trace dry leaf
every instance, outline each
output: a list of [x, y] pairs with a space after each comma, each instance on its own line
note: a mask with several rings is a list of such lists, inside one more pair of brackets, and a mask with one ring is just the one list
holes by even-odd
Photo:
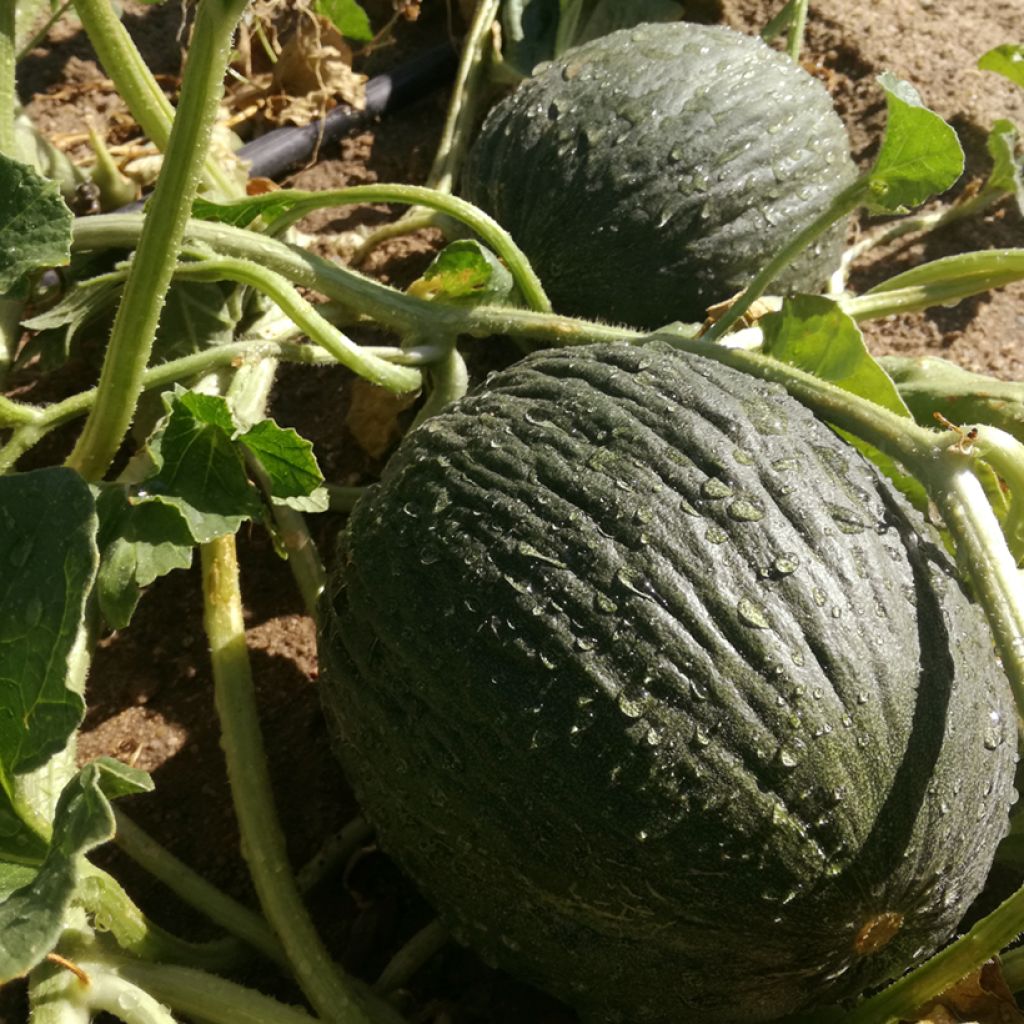
[[964, 978], [922, 1009], [917, 1024], [958, 1024], [963, 1021], [972, 1024], [1024, 1024], [1024, 1016], [1018, 1008], [1013, 995], [1003, 979], [1001, 967], [998, 960], [992, 960], [983, 965], [980, 969]]
[[373, 458], [380, 458], [398, 441], [402, 433], [401, 414], [412, 406], [418, 398], [417, 393], [395, 395], [358, 378], [353, 380], [346, 417], [346, 425], [356, 442], [364, 452]]
[[299, 20], [296, 30], [284, 45], [271, 77], [271, 90], [288, 100], [280, 106], [274, 104], [277, 118], [299, 124], [306, 124], [341, 102], [361, 110], [365, 104], [364, 85], [367, 77], [352, 70], [352, 51], [338, 31], [321, 19], [306, 17]]

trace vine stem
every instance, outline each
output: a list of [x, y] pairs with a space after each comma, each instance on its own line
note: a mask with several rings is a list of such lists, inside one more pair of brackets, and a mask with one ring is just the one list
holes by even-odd
[[[126, 102], [133, 117], [156, 147], [165, 153], [168, 148], [175, 112], [119, 18], [115, 6], [108, 0], [74, 0], [76, 12], [83, 24], [104, 69], [115, 85], [119, 96]], [[227, 197], [237, 195], [240, 190], [239, 184], [204, 150], [201, 155], [203, 178], [215, 192]], [[197, 18], [192, 47], [199, 42], [200, 22]], [[187, 109], [187, 101], [183, 88], [181, 103]], [[205, 25], [202, 31], [209, 31], [209, 26]]]
[[[329, 365], [336, 362], [331, 355], [317, 346], [270, 340], [243, 340], [203, 350], [147, 369], [143, 375], [142, 391], [154, 390], [201, 375], [216, 368], [254, 360], [281, 359], [308, 365]], [[50, 431], [87, 413], [95, 405], [98, 389], [92, 388], [45, 407], [0, 402], [0, 425], [15, 427], [11, 439], [0, 451], [0, 473], [9, 471], [19, 459]], [[393, 358], [400, 359], [406, 354], [395, 348]]]
[[418, 390], [422, 383], [420, 370], [390, 362], [368, 353], [353, 342], [319, 313], [315, 307], [296, 292], [288, 280], [272, 270], [248, 260], [213, 258], [186, 265], [181, 276], [202, 280], [229, 280], [250, 285], [273, 300], [289, 319], [332, 355], [337, 362], [373, 383], [398, 394]]
[[[268, 233], [275, 236], [310, 211], [339, 206], [373, 202], [408, 204], [413, 207], [422, 206], [453, 218], [468, 227], [504, 261], [529, 308], [550, 313], [551, 305], [540, 281], [522, 250], [500, 224], [473, 204], [445, 192], [422, 186], [383, 183], [359, 185], [311, 192], [291, 191], [285, 193], [288, 208], [270, 221]], [[220, 205], [227, 210], [260, 207], [259, 201], [240, 200], [234, 203]], [[265, 204], [270, 211], [280, 201], [277, 194], [271, 193]]]
[[796, 0], [787, 32], [787, 52], [793, 61], [799, 63], [801, 50], [803, 45], [808, 9], [808, 0]]
[[[0, 154], [13, 158], [18, 157], [15, 131], [15, 111], [17, 106], [16, 83], [16, 6], [13, 0], [4, 0], [0, 5]], [[20, 300], [11, 298], [0, 298], [0, 387], [2, 387], [10, 368], [20, 334], [20, 322], [23, 305]]]
[[390, 993], [402, 987], [437, 953], [451, 940], [450, 934], [440, 920], [435, 919], [421, 929], [398, 950], [381, 973], [374, 985], [375, 992]]
[[[357, 988], [357, 983], [340, 974], [321, 943], [304, 906], [288, 860], [285, 841], [271, 799], [271, 785], [257, 712], [254, 686], [246, 644], [234, 537], [224, 536], [201, 546], [205, 627], [209, 639], [214, 680], [214, 692], [231, 790], [242, 839], [242, 846], [261, 905], [284, 947], [297, 981], [318, 1014], [326, 1021], [342, 1024], [397, 1024], [399, 1018], [389, 1006]], [[200, 1016], [210, 1016], [204, 1007]]]
[[802, 229], [765, 264], [722, 316], [709, 328], [704, 337], [707, 342], [718, 341], [747, 311], [778, 275], [796, 256], [829, 228], [833, 223], [849, 214], [860, 205], [867, 191], [866, 177], [862, 176], [841, 192], [830, 204], [826, 210]]
[[100, 377], [96, 402], [67, 462], [89, 481], [103, 478], [130, 426], [142, 388], [142, 380], [152, 347], [159, 317], [173, 271], [217, 113], [235, 25], [246, 7], [246, 0], [200, 0], [191, 49], [185, 70], [178, 114], [174, 120], [161, 171], [145, 217], [138, 244], [116, 317]]
[[[432, 302], [411, 296], [373, 280], [349, 268], [327, 261], [294, 245], [225, 224], [190, 220], [184, 239], [191, 248], [211, 250], [216, 255], [253, 261], [303, 287], [312, 289], [405, 335], [445, 337], [463, 333], [482, 338], [511, 332], [524, 339], [564, 345], [641, 339], [646, 333], [625, 327], [589, 322], [528, 309], [483, 306], [471, 308]], [[114, 248], [134, 248], [140, 237], [142, 218], [137, 214], [111, 214], [75, 220], [73, 251]], [[700, 328], [692, 324], [693, 336]]]
[[852, 245], [843, 253], [839, 273], [843, 287], [853, 263], [868, 252], [911, 234], [932, 232], [963, 218], [984, 212], [1005, 196], [1005, 191], [994, 189], [983, 189], [979, 193], [966, 199], [962, 198], [934, 210], [911, 217], [904, 217], [870, 232]]
[[[470, 140], [473, 126], [479, 107], [479, 88], [486, 66], [491, 27], [498, 14], [501, 0], [480, 0], [462, 45], [462, 51], [440, 140], [426, 182], [427, 187], [449, 194], [453, 192], [456, 178]], [[414, 206], [395, 222], [385, 225], [370, 233], [352, 257], [353, 264], [360, 265], [381, 242], [437, 224], [437, 216]]]
[[12, 0], [0, 4], [0, 153], [13, 157], [16, 152], [15, 125], [15, 112], [17, 108], [16, 79], [16, 5]]
[[191, 968], [132, 960], [114, 955], [105, 955], [100, 959], [79, 961], [79, 965], [92, 975], [118, 977], [138, 991], [143, 991], [176, 1011], [212, 1024], [314, 1024], [314, 1019], [300, 1008], [288, 1005], [263, 994], [211, 974]]
[[287, 960], [277, 939], [260, 916], [216, 887], [167, 850], [140, 827], [119, 808], [114, 807], [117, 833], [114, 841], [128, 856], [165, 885], [181, 899], [202, 912], [211, 920], [280, 966], [287, 966]]

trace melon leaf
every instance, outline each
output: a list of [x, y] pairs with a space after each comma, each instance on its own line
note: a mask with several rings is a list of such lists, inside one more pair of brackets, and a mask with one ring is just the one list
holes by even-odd
[[1002, 75], [1018, 86], [1024, 87], [1024, 44], [1003, 44], [988, 51], [978, 60], [977, 67], [981, 70], [992, 71]]
[[63, 748], [85, 712], [82, 697], [66, 687], [71, 654], [83, 620], [85, 605], [97, 568], [95, 503], [87, 485], [73, 470], [52, 468], [0, 478], [0, 635], [0, 786], [9, 790], [13, 775], [40, 767]]
[[0, 907], [0, 932], [5, 937], [0, 952], [0, 984], [25, 974], [51, 951], [61, 933], [65, 913], [77, 886], [82, 855], [114, 836], [114, 819], [109, 799], [153, 789], [149, 775], [110, 758], [103, 758], [86, 765], [65, 787], [58, 801], [50, 848], [39, 870], [31, 874], [20, 866], [0, 865], [0, 894], [14, 882], [22, 881], [19, 887], [7, 893]]
[[914, 87], [887, 72], [877, 78], [884, 90], [888, 111], [887, 128], [878, 157], [868, 176], [866, 203], [874, 212], [902, 213], [952, 186], [963, 172], [964, 155], [955, 131], [937, 115], [925, 107]]
[[785, 301], [780, 312], [767, 314], [760, 321], [764, 336], [763, 349], [765, 353], [787, 364], [804, 370], [845, 390], [874, 402], [901, 416], [911, 416], [910, 412], [889, 376], [869, 353], [857, 324], [836, 302], [821, 296], [799, 295]]
[[985, 186], [986, 190], [991, 189], [1007, 192], [1015, 198], [1019, 210], [1024, 214], [1024, 157], [1018, 156], [1017, 149], [1019, 134], [1015, 125], [1008, 120], [1000, 119], [993, 124], [986, 142], [987, 149], [993, 161], [993, 167]]
[[37, 269], [68, 264], [70, 257], [72, 214], [63, 201], [56, 183], [43, 178], [29, 166], [0, 154], [0, 295], [8, 294], [14, 296], [23, 294], [25, 276]]

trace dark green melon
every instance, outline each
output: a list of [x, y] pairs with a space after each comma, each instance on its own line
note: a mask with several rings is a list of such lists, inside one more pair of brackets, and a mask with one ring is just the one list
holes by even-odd
[[[543, 65], [490, 113], [469, 155], [461, 184], [464, 195], [496, 217], [526, 252], [559, 312], [653, 328], [674, 320], [703, 320], [706, 308], [735, 294], [795, 233], [821, 212], [855, 176], [844, 128], [823, 85], [787, 57], [754, 38], [720, 27], [676, 23], [644, 25], [603, 36]], [[776, 281], [774, 291], [817, 291], [838, 264], [845, 228], [842, 223], [794, 262]]]
[[345, 767], [384, 845], [410, 873], [458, 936], [489, 959], [578, 1006], [586, 1019], [652, 1024], [761, 1021], [854, 994], [897, 973], [947, 939], [984, 881], [1014, 797], [1015, 717], [984, 621], [962, 592], [950, 560], [916, 515], [867, 462], [780, 389], [708, 361], [661, 347], [606, 346], [532, 355], [406, 438], [380, 482], [351, 515], [325, 606], [321, 650], [324, 702]]

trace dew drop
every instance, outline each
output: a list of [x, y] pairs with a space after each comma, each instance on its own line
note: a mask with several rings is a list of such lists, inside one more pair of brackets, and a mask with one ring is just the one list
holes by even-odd
[[800, 564], [799, 557], [795, 554], [789, 553], [785, 553], [776, 557], [771, 564], [772, 571], [777, 575], [784, 576], [791, 574], [796, 571]]
[[770, 625], [763, 608], [755, 602], [746, 597], [740, 599], [737, 605], [737, 613], [741, 623], [751, 628], [764, 629], [769, 629]]
[[620, 693], [617, 700], [617, 704], [621, 713], [627, 717], [633, 719], [639, 718], [643, 712], [643, 704], [630, 698], [624, 693]]
[[744, 499], [738, 499], [728, 504], [727, 511], [731, 518], [738, 521], [751, 522], [755, 522], [761, 520], [764, 516], [764, 510], [754, 503]]
[[717, 477], [709, 477], [703, 483], [700, 488], [702, 496], [709, 499], [715, 500], [727, 498], [733, 496], [733, 489], [724, 481]]

